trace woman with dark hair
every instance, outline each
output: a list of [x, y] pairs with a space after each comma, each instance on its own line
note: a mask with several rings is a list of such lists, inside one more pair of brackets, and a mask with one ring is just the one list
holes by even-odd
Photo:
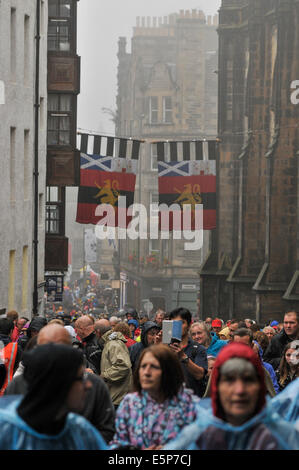
[[113, 448], [123, 446], [133, 446], [139, 449], [157, 449], [175, 437], [182, 428], [196, 419], [196, 404], [200, 401], [192, 392], [183, 387], [184, 377], [180, 362], [175, 353], [165, 344], [151, 346], [143, 350], [134, 373], [134, 392], [126, 395], [118, 408], [116, 416], [116, 432], [114, 438], [110, 444]]
[[92, 386], [90, 382], [84, 375], [84, 358], [81, 351], [62, 344], [44, 344], [36, 347], [29, 351], [24, 353], [23, 359], [24, 369], [24, 377], [27, 383], [27, 392], [24, 397], [16, 396], [1, 397], [0, 402], [0, 450], [94, 450], [107, 449], [107, 446], [99, 432], [83, 417], [77, 414], [83, 408], [86, 390]]
[[299, 377], [299, 341], [295, 340], [287, 344], [284, 350], [280, 365], [276, 372], [277, 381], [279, 386], [279, 391], [281, 391], [290, 383]]

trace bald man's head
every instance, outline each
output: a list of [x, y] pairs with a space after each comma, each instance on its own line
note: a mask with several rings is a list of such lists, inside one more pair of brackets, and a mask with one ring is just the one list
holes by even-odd
[[112, 328], [110, 323], [109, 320], [105, 319], [100, 319], [96, 321], [94, 326], [97, 337], [100, 338], [109, 330]]
[[61, 325], [55, 323], [49, 324], [42, 328], [38, 334], [37, 340], [37, 344], [39, 345], [51, 343], [64, 344], [68, 345], [72, 345], [72, 339], [68, 331]]
[[94, 330], [95, 328], [93, 319], [92, 319], [87, 315], [83, 315], [77, 319], [74, 326], [77, 333], [81, 339], [83, 339], [90, 335]]
[[100, 319], [95, 322], [95, 326], [96, 328], [99, 327], [107, 327], [111, 326], [109, 320], [107, 319]]

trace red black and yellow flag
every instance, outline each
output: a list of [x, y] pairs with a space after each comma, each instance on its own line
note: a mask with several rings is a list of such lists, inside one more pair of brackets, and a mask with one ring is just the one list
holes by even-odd
[[[78, 192], [78, 198], [76, 222], [84, 224], [98, 224], [103, 219], [104, 215], [99, 215], [99, 206], [108, 205], [114, 209], [114, 217], [104, 224], [108, 226], [126, 228], [132, 217], [127, 216], [127, 210], [129, 206], [133, 204], [137, 171], [139, 146], [132, 149], [132, 157], [128, 158], [97, 154], [98, 153], [88, 154], [85, 136], [85, 134], [81, 143], [80, 168], [80, 186]], [[109, 138], [107, 145], [107, 153], [113, 153], [113, 145], [111, 146], [112, 138]], [[125, 197], [125, 205], [119, 206], [120, 197]], [[101, 150], [96, 139], [93, 150]], [[119, 153], [124, 151], [120, 144]]]
[[[179, 218], [174, 217], [175, 212], [169, 212], [169, 223], [167, 217], [163, 219], [163, 212], [161, 209], [159, 216], [161, 230], [167, 230], [169, 225], [169, 230], [178, 230], [183, 229], [183, 209], [184, 205], [188, 205], [191, 210], [191, 225], [190, 230], [200, 229], [209, 230], [216, 228], [216, 159], [203, 159], [203, 151], [196, 141], [196, 160], [190, 160], [190, 149], [186, 144], [190, 144], [190, 142], [183, 142], [183, 158], [188, 158], [178, 162], [177, 147], [174, 147], [175, 142], [171, 142], [170, 151], [170, 161], [164, 161], [158, 148], [158, 176], [159, 198], [159, 205], [164, 204], [169, 208], [175, 204], [177, 208], [176, 211], [181, 213]], [[199, 228], [195, 223], [195, 209], [196, 205], [202, 205], [202, 211], [203, 217], [202, 224]], [[214, 156], [211, 150], [210, 157]], [[209, 149], [215, 148], [210, 145]]]

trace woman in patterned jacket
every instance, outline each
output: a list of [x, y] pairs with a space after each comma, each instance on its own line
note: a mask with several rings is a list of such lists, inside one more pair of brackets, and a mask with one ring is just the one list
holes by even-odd
[[183, 386], [184, 376], [179, 360], [167, 345], [160, 344], [147, 347], [141, 354], [134, 375], [134, 392], [126, 395], [120, 404], [116, 416], [116, 432], [110, 444], [113, 448], [125, 446], [132, 446], [138, 449], [158, 449], [174, 438], [182, 428], [196, 419], [196, 405], [200, 399]]

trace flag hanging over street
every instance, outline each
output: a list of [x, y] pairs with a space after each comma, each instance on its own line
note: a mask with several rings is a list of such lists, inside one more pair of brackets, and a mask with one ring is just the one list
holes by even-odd
[[[180, 230], [183, 225], [183, 208], [187, 203], [191, 209], [191, 230], [199, 228], [206, 230], [210, 230], [216, 228], [216, 176], [215, 141], [206, 142], [202, 141], [198, 142], [182, 142], [182, 151], [183, 161], [178, 161], [179, 152], [177, 146], [177, 142], [170, 142], [170, 161], [164, 161], [164, 146], [160, 145], [157, 150], [158, 156], [158, 173], [159, 205], [165, 204], [168, 208], [173, 205], [177, 205], [177, 212], [180, 212], [180, 218], [175, 218], [172, 212], [169, 213], [169, 222], [167, 217], [163, 219], [163, 211], [160, 211], [159, 222], [160, 230]], [[201, 203], [203, 207], [203, 226], [199, 227], [195, 226], [195, 207]], [[205, 153], [203, 146], [205, 142], [206, 144], [208, 155], [214, 159], [204, 159]], [[194, 144], [194, 154], [196, 159], [192, 160], [190, 158], [192, 151], [191, 144]]]
[[[127, 210], [129, 206], [133, 204], [137, 170], [138, 166], [138, 153], [133, 142], [131, 158], [126, 158], [128, 146], [120, 142], [118, 152], [121, 156], [114, 156], [115, 150], [115, 143], [113, 138], [107, 138], [106, 156], [99, 153], [88, 153], [88, 139], [84, 134], [81, 138], [80, 173], [80, 185], [78, 193], [78, 198], [76, 222], [84, 224], [97, 224], [105, 220], [105, 226], [126, 228], [132, 217], [127, 216]], [[113, 208], [115, 217], [106, 219], [107, 212], [100, 213], [99, 209], [105, 204]], [[102, 152], [101, 146], [103, 138], [99, 136], [95, 136], [93, 144], [93, 151]], [[125, 206], [119, 207], [119, 197], [125, 197]]]

